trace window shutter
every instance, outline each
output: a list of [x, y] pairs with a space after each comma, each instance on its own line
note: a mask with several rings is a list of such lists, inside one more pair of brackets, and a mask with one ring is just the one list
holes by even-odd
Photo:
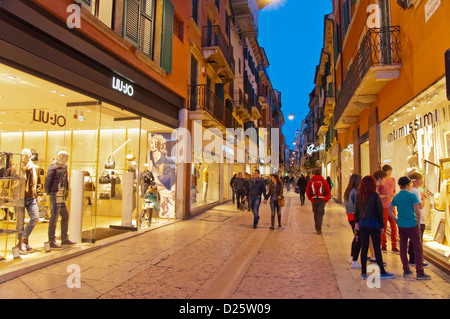
[[224, 101], [224, 84], [222, 83], [216, 83], [215, 86], [215, 94], [223, 104]]
[[163, 11], [162, 36], [161, 61], [161, 66], [167, 73], [172, 74], [172, 50], [173, 30], [174, 6], [170, 0], [164, 0]]
[[124, 3], [125, 7], [124, 18], [124, 26], [123, 37], [128, 40], [136, 46], [140, 45], [139, 44], [139, 19], [140, 15], [139, 10], [139, 0], [125, 0]]
[[192, 0], [192, 17], [196, 24], [198, 25], [198, 0]]
[[348, 22], [347, 24], [347, 22], [348, 20], [346, 6], [347, 1], [344, 1], [343, 5], [342, 6], [342, 17], [343, 33], [344, 39], [347, 31]]
[[155, 0], [142, 0], [141, 3], [141, 7], [140, 36], [140, 47], [141, 51], [151, 58], [153, 58], [153, 49], [154, 27], [154, 22]]

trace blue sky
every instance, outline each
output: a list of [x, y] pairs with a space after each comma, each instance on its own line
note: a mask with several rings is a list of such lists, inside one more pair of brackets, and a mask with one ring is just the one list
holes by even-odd
[[[274, 0], [278, 3], [271, 4], [259, 12], [259, 45], [265, 49], [270, 64], [268, 71], [273, 87], [282, 92], [282, 109], [286, 123], [283, 127], [283, 133], [286, 138], [286, 144], [293, 150], [294, 131], [301, 126], [301, 122], [306, 116], [309, 110], [308, 104], [309, 100], [309, 94], [314, 87], [314, 78], [316, 66], [319, 62], [323, 41], [324, 15], [332, 12], [332, 0]], [[292, 122], [287, 118], [290, 113], [295, 113], [295, 118]]]

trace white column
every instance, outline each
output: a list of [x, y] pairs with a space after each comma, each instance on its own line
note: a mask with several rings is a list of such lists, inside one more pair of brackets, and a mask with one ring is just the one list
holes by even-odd
[[70, 212], [69, 227], [70, 240], [74, 242], [80, 243], [82, 238], [82, 224], [83, 212], [84, 190], [84, 171], [80, 170], [73, 170], [72, 175], [70, 180], [71, 184]]

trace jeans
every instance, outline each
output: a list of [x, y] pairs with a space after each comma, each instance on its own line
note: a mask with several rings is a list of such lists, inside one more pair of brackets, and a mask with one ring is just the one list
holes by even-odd
[[235, 201], [235, 195], [236, 197], [235, 191], [236, 190], [232, 189], [232, 201], [234, 205]]
[[404, 272], [409, 272], [410, 268], [408, 262], [407, 254], [408, 238], [413, 246], [415, 259], [416, 271], [419, 276], [424, 274], [423, 265], [423, 249], [421, 240], [420, 236], [420, 232], [419, 227], [416, 226], [408, 228], [399, 227], [400, 243], [400, 258], [402, 262]]
[[49, 197], [50, 197], [50, 206], [51, 216], [49, 221], [48, 234], [49, 241], [51, 242], [56, 240], [56, 229], [59, 216], [61, 216], [61, 241], [68, 239], [68, 232], [69, 214], [65, 203], [56, 204], [56, 193], [51, 193]]
[[377, 263], [380, 269], [380, 274], [385, 274], [386, 273], [383, 262], [381, 248], [381, 232], [380, 228], [376, 228], [360, 226], [359, 230], [361, 245], [361, 274], [366, 274], [367, 268], [366, 269], [367, 261], [367, 255], [369, 247], [370, 242], [369, 241], [369, 237], [372, 239], [373, 245], [375, 251], [375, 255]]
[[316, 231], [321, 231], [322, 227], [323, 217], [325, 213], [325, 208], [326, 202], [325, 200], [321, 200], [321, 201], [314, 202], [313, 200], [312, 205], [314, 215], [315, 227]]
[[278, 216], [281, 216], [280, 209], [279, 204], [278, 206], [278, 201], [270, 201], [271, 213], [271, 217], [274, 217], [275, 215], [276, 212]]
[[251, 198], [250, 199], [250, 206], [254, 216], [254, 219], [253, 226], [256, 227], [258, 223], [260, 217], [259, 216], [259, 209], [261, 202], [261, 197], [253, 197]]
[[278, 223], [281, 228], [281, 216], [280, 207], [277, 200], [273, 201], [271, 199], [270, 203], [271, 211], [271, 224], [272, 228], [274, 226], [275, 214], [276, 213], [278, 217]]
[[[397, 246], [397, 224], [394, 219], [391, 218], [388, 214], [388, 208], [383, 208], [384, 222], [384, 232], [381, 236], [381, 246], [386, 248], [387, 244], [387, 234], [386, 236], [387, 222], [389, 221], [391, 232], [391, 241], [392, 249], [395, 249]], [[393, 210], [393, 214], [396, 215], [395, 210]]]
[[[17, 217], [16, 215], [17, 221], [16, 230], [22, 232], [22, 233], [17, 236], [20, 238], [28, 238], [36, 225], [39, 221], [39, 212], [37, 203], [35, 198], [25, 198], [24, 200], [25, 206], [17, 208]], [[28, 213], [30, 217], [30, 220], [24, 229], [25, 211], [25, 207]]]

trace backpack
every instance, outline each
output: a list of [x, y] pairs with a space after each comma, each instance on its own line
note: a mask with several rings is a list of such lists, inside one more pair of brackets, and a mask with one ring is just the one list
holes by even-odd
[[318, 181], [314, 181], [313, 179], [311, 186], [311, 197], [315, 200], [322, 200], [325, 198], [324, 193], [324, 187], [323, 182], [322, 180]]

